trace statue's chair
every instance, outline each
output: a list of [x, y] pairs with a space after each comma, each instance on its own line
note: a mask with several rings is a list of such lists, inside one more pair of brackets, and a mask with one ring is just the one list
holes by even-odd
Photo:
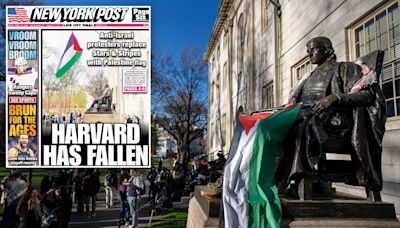
[[110, 94], [110, 96], [104, 97], [102, 97], [99, 101], [99, 106], [101, 110], [107, 111], [111, 111], [112, 110], [111, 106], [112, 102], [113, 89], [115, 88], [112, 88]]
[[[332, 189], [331, 184], [333, 182], [345, 182], [351, 178], [354, 178], [354, 175], [359, 165], [356, 161], [350, 138], [333, 136], [329, 135], [327, 140], [321, 146], [322, 158], [318, 164], [317, 173], [310, 173], [306, 174], [300, 183], [298, 190], [299, 196], [301, 200], [311, 200], [313, 197], [313, 193], [320, 193], [323, 195], [328, 195], [334, 193], [334, 189]], [[381, 73], [383, 60], [383, 51], [375, 51], [360, 58], [362, 62], [377, 73], [378, 81]], [[366, 193], [369, 200], [374, 201], [381, 201], [380, 192], [372, 191], [366, 189]]]

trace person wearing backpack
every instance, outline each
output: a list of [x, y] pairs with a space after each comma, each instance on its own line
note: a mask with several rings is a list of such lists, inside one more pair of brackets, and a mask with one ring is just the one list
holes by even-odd
[[137, 223], [138, 217], [138, 209], [140, 201], [140, 196], [144, 189], [144, 183], [140, 176], [136, 171], [135, 169], [130, 169], [130, 177], [128, 181], [124, 182], [124, 185], [128, 186], [127, 187], [127, 197], [131, 215], [132, 219], [132, 223], [130, 227], [137, 227], [138, 225], [138, 221]]
[[121, 172], [121, 174], [117, 183], [118, 183], [118, 187], [117, 187], [119, 195], [120, 203], [121, 206], [120, 211], [120, 218], [125, 225], [128, 226], [129, 224], [129, 206], [127, 200], [127, 186], [124, 185], [125, 182], [128, 182], [129, 178], [130, 180], [130, 175], [129, 175], [127, 170], [122, 169]]
[[[96, 194], [98, 193], [100, 185], [98, 183], [98, 176], [96, 173], [92, 173], [91, 170], [87, 169], [86, 168], [85, 173], [85, 174], [82, 180], [81, 190], [82, 190], [84, 204], [85, 204], [86, 213], [88, 218], [91, 218], [96, 216], [95, 210], [96, 206]], [[90, 214], [89, 209], [89, 204], [90, 200], [92, 204], [92, 211]]]
[[114, 197], [116, 182], [116, 174], [112, 171], [110, 171], [105, 177], [104, 183], [106, 195], [106, 208], [114, 207], [112, 206], [114, 205], [113, 202]]
[[83, 199], [82, 188], [81, 190], [82, 182], [82, 177], [80, 173], [79, 169], [75, 169], [72, 180], [73, 199], [73, 202], [77, 204], [77, 212], [78, 214], [82, 214], [84, 210]]

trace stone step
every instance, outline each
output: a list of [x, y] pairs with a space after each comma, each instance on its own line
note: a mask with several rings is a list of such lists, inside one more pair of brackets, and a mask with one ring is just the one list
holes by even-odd
[[378, 228], [385, 227], [385, 228], [394, 227], [398, 228], [400, 225], [399, 221], [395, 220], [373, 219], [327, 219], [329, 218], [323, 219], [312, 219], [309, 218], [305, 219], [297, 219], [292, 221], [288, 220], [284, 220], [284, 227], [297, 228], [309, 228], [313, 227], [336, 228], [347, 228], [345, 227], [351, 228], [355, 227], [364, 228], [370, 228], [374, 227]]
[[188, 196], [182, 196], [181, 199], [181, 203], [184, 204], [189, 204], [190, 198], [192, 197]]
[[188, 209], [188, 204], [186, 204], [179, 202], [173, 202], [173, 208], [176, 209]]
[[342, 219], [350, 218], [353, 219], [383, 219], [396, 220], [396, 216], [393, 204], [381, 202], [374, 202], [366, 200], [354, 199], [355, 200], [347, 199], [316, 200], [287, 200], [289, 199], [281, 199], [282, 205], [282, 210], [284, 218], [319, 218]]

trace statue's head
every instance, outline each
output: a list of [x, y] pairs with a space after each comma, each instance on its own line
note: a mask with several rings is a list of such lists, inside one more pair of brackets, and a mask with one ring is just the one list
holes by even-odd
[[336, 55], [334, 54], [334, 50], [332, 46], [332, 43], [328, 38], [324, 37], [316, 37], [311, 39], [311, 40], [307, 42], [307, 52], [311, 62], [313, 64], [321, 65], [323, 63], [327, 60], [331, 60], [335, 61], [336, 59]]

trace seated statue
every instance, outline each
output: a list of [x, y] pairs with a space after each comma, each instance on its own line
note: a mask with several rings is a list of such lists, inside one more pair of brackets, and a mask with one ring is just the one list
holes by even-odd
[[[336, 57], [330, 40], [325, 37], [316, 37], [307, 42], [307, 52], [312, 64], [318, 65], [312, 72], [301, 79], [297, 86], [293, 88], [289, 96], [289, 103], [303, 103], [295, 123], [288, 135], [277, 161], [276, 176], [278, 187], [281, 193], [293, 193], [298, 194], [298, 186], [305, 176], [312, 174], [323, 177], [324, 169], [321, 165], [321, 160], [326, 159], [324, 148], [329, 144], [336, 144], [336, 140], [330, 141], [328, 139], [343, 139], [348, 142], [347, 146], [343, 146], [338, 150], [349, 151], [355, 169], [350, 178], [346, 179], [346, 184], [364, 186], [367, 191], [378, 192], [382, 189], [381, 159], [382, 147], [382, 140], [385, 129], [386, 115], [386, 109], [384, 97], [377, 80], [363, 80], [363, 69], [360, 65], [349, 62], [336, 62]], [[333, 167], [339, 171], [344, 167]]]
[[105, 110], [103, 111], [111, 111], [112, 97], [112, 91], [113, 91], [110, 87], [109, 89], [109, 85], [107, 84], [103, 93], [104, 94], [99, 97], [95, 98], [91, 105], [87, 110], [88, 112], [92, 111], [97, 112], [101, 109], [102, 105], [105, 104]]

